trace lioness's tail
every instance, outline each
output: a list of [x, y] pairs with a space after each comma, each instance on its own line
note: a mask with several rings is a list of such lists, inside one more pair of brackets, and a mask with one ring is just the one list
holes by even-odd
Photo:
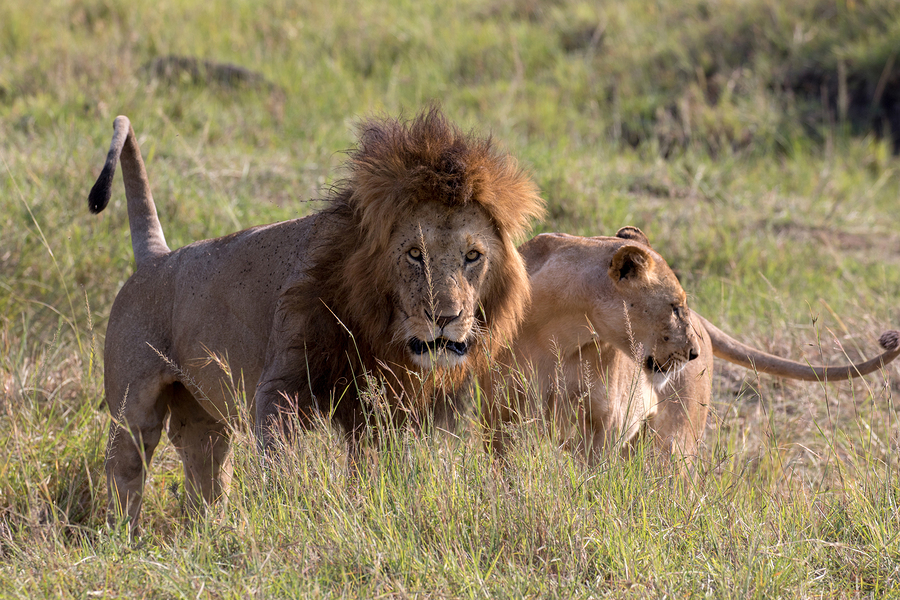
[[862, 363], [831, 367], [827, 366], [814, 366], [785, 359], [751, 348], [732, 338], [700, 315], [695, 312], [695, 316], [699, 318], [709, 334], [712, 344], [714, 356], [758, 372], [788, 378], [809, 381], [839, 381], [861, 376], [877, 371], [900, 355], [900, 332], [893, 330], [886, 331], [879, 339], [879, 343], [886, 350], [882, 354]]
[[97, 181], [91, 190], [88, 200], [89, 210], [94, 214], [101, 212], [107, 205], [111, 196], [111, 187], [117, 163], [121, 160], [127, 203], [133, 250], [137, 267], [148, 260], [170, 252], [165, 240], [153, 200], [147, 175], [135, 134], [128, 118], [124, 116], [118, 116], [114, 122], [114, 133], [105, 164]]

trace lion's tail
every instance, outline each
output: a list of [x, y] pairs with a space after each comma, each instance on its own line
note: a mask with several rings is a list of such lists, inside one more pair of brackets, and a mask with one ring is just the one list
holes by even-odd
[[88, 200], [89, 210], [96, 215], [107, 206], [111, 196], [111, 187], [117, 163], [121, 160], [127, 203], [133, 250], [137, 268], [147, 261], [170, 252], [165, 239], [152, 196], [148, 178], [134, 131], [128, 118], [124, 116], [118, 116], [114, 122], [114, 133], [105, 164], [97, 181], [91, 190]]
[[881, 369], [900, 354], [900, 333], [893, 330], [885, 332], [879, 340], [880, 344], [886, 351], [881, 354], [862, 363], [838, 366], [815, 366], [797, 362], [775, 356], [747, 346], [729, 336], [700, 315], [695, 312], [710, 336], [714, 356], [758, 372], [787, 378], [808, 381], [840, 381], [862, 376]]

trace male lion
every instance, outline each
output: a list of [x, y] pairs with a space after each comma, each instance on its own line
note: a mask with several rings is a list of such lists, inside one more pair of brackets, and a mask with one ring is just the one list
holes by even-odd
[[496, 374], [488, 408], [483, 413], [487, 444], [502, 455], [507, 442], [503, 425], [538, 405], [565, 438], [572, 436], [590, 463], [596, 462], [604, 449], [617, 446], [627, 451], [640, 432], [652, 436], [655, 448], [690, 461], [704, 431], [710, 399], [714, 356], [766, 374], [809, 381], [838, 381], [874, 372], [900, 355], [900, 333], [888, 330], [879, 340], [886, 353], [863, 363], [839, 367], [810, 366], [770, 355], [741, 344], [686, 307], [686, 294], [664, 259], [651, 248], [645, 235], [635, 227], [624, 227], [613, 237], [579, 237], [562, 234], [542, 234], [523, 244], [519, 250], [526, 262], [532, 288], [532, 303], [513, 346]]
[[[253, 399], [256, 431], [262, 447], [268, 447], [283, 412], [292, 411], [308, 427], [314, 414], [326, 414], [345, 431], [352, 459], [369, 415], [362, 396], [372, 381], [381, 381], [395, 422], [426, 409], [439, 417], [453, 414], [468, 393], [472, 373], [488, 373], [488, 355], [513, 338], [529, 299], [527, 272], [513, 241], [544, 208], [535, 185], [510, 156], [496, 151], [490, 140], [462, 133], [434, 107], [408, 122], [388, 119], [372, 120], [361, 125], [359, 144], [347, 160], [348, 177], [329, 194], [327, 208], [309, 217], [252, 228], [171, 251], [166, 245], [133, 129], [126, 117], [118, 116], [105, 166], [88, 199], [91, 212], [101, 212], [108, 202], [113, 174], [121, 156], [136, 270], [117, 295], [110, 315], [105, 348], [105, 395], [113, 417], [106, 465], [111, 518], [123, 513], [137, 524], [146, 472], [168, 414], [168, 433], [183, 462], [189, 509], [198, 509], [225, 493], [231, 476], [229, 428], [240, 394]], [[221, 367], [221, 359], [228, 360], [230, 376]]]

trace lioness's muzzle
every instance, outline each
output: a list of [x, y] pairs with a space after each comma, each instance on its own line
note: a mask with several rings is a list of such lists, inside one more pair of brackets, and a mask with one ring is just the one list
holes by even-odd
[[441, 337], [428, 342], [423, 341], [416, 338], [411, 339], [408, 345], [413, 354], [420, 355], [427, 352], [436, 353], [440, 350], [446, 350], [454, 353], [459, 356], [464, 356], [468, 350], [468, 344], [465, 342], [457, 342]]
[[652, 372], [659, 373], [665, 373], [665, 371], [659, 363], [657, 362], [653, 356], [648, 356], [645, 362], [645, 367]]

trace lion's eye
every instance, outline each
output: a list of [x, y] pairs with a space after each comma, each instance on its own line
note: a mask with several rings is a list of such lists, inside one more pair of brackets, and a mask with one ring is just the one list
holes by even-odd
[[676, 305], [672, 305], [673, 312], [676, 318], [680, 319], [681, 318], [682, 318], [683, 311], [682, 311], [681, 307], [680, 307]]
[[422, 261], [422, 251], [418, 248], [411, 248], [407, 253], [409, 257], [413, 260], [418, 261]]
[[467, 262], [474, 262], [478, 260], [482, 255], [482, 253], [478, 251], [473, 249], [468, 252], [465, 257]]

